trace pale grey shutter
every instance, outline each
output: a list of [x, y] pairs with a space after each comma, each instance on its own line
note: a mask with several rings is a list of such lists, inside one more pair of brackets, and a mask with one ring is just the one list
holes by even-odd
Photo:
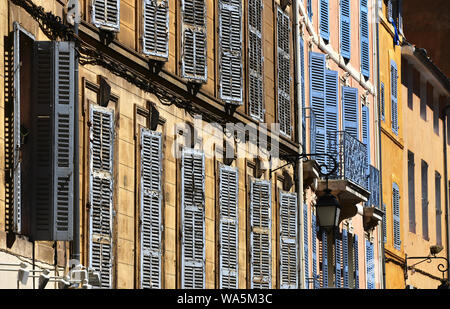
[[143, 53], [147, 55], [163, 58], [167, 60], [169, 55], [169, 7], [168, 0], [143, 0], [143, 34], [142, 38], [143, 42]]
[[220, 287], [221, 289], [225, 288], [238, 289], [238, 200], [238, 170], [232, 167], [221, 165], [219, 169], [219, 196], [220, 218], [219, 238], [220, 246], [219, 258], [220, 268]]
[[92, 22], [96, 27], [107, 30], [114, 31], [119, 31], [120, 25], [120, 0], [93, 0], [92, 7]]
[[114, 112], [110, 109], [103, 108], [98, 106], [91, 106], [90, 111], [90, 180], [89, 203], [90, 207], [89, 234], [89, 266], [100, 273], [101, 279], [101, 288], [112, 288], [112, 257], [113, 197], [113, 157], [114, 135]]
[[297, 195], [280, 191], [280, 219], [280, 288], [289, 288], [294, 289], [298, 288], [298, 252], [297, 229], [297, 215], [298, 217]]
[[205, 0], [181, 0], [182, 32], [181, 38], [182, 40], [181, 71], [181, 76], [186, 79], [193, 82], [201, 82], [203, 83], [207, 81], [207, 32], [206, 9], [206, 4]]
[[250, 184], [250, 223], [251, 227], [250, 246], [250, 252], [251, 288], [260, 288], [269, 289], [272, 287], [271, 282], [271, 212], [271, 185], [270, 181], [260, 180], [252, 180]]
[[263, 76], [263, 62], [264, 64], [263, 50], [262, 29], [263, 21], [262, 17], [263, 11], [263, 5], [262, 0], [249, 0], [248, 9], [248, 45], [249, 43], [248, 52], [249, 87], [249, 108], [250, 116], [262, 122], [264, 121], [264, 99]]
[[162, 175], [162, 138], [161, 133], [142, 128], [141, 133], [140, 190], [140, 278], [141, 288], [161, 288], [161, 261], [162, 249], [161, 238], [163, 229], [162, 214], [162, 185], [161, 181]]
[[182, 207], [181, 215], [182, 233], [182, 263], [181, 286], [185, 289], [201, 289], [205, 288], [205, 183], [205, 160], [203, 152], [192, 149], [184, 149], [182, 153], [181, 179], [182, 183], [181, 201]]
[[243, 41], [242, 30], [242, 5], [241, 0], [219, 0], [219, 50], [220, 60], [219, 64], [220, 80], [220, 86], [219, 93], [221, 99], [229, 103], [241, 105], [243, 98], [243, 83], [242, 52]]
[[291, 119], [291, 101], [290, 90], [291, 86], [290, 65], [290, 19], [288, 15], [279, 8], [277, 10], [277, 59], [278, 69], [277, 67], [278, 85], [278, 119], [280, 126], [280, 132], [290, 137], [292, 132]]
[[35, 100], [33, 127], [34, 136], [33, 141], [33, 182], [32, 197], [33, 205], [32, 232], [34, 240], [71, 240], [73, 236], [73, 227], [72, 223], [73, 213], [73, 154], [74, 94], [74, 42], [66, 42], [46, 41], [35, 43], [34, 54], [34, 96]]

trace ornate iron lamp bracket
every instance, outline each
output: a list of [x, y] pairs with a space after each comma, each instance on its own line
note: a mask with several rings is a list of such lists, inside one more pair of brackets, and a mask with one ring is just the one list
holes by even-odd
[[[407, 271], [414, 268], [415, 266], [424, 262], [431, 263], [433, 259], [440, 259], [445, 261], [446, 265], [442, 264], [444, 263], [439, 263], [437, 267], [438, 269], [442, 274], [443, 281], [444, 279], [444, 273], [448, 270], [449, 266], [449, 262], [447, 258], [443, 257], [432, 256], [420, 257], [409, 257], [405, 254], [405, 264], [404, 269], [405, 279], [407, 279], [408, 275]], [[409, 259], [422, 260], [410, 266], [408, 266], [408, 261]]]
[[292, 155], [280, 156], [280, 160], [281, 159], [288, 161], [287, 163], [277, 168], [272, 170], [272, 167], [270, 170], [270, 178], [272, 177], [272, 173], [289, 165], [293, 164], [297, 161], [310, 156], [325, 156], [331, 158], [333, 163], [333, 168], [328, 172], [324, 172], [322, 171], [322, 167], [324, 167], [326, 171], [328, 166], [329, 165], [322, 163], [324, 164], [319, 164], [319, 174], [327, 180], [329, 176], [335, 173], [338, 167], [338, 164], [336, 160], [332, 155], [325, 153], [319, 153], [307, 154], [303, 153], [299, 155]]

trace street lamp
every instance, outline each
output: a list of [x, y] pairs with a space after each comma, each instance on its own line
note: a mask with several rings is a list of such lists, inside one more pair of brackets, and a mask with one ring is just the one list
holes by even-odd
[[318, 224], [321, 229], [329, 230], [333, 230], [338, 227], [341, 207], [335, 196], [331, 194], [331, 190], [327, 188], [324, 195], [318, 198], [316, 205], [316, 213], [318, 221]]

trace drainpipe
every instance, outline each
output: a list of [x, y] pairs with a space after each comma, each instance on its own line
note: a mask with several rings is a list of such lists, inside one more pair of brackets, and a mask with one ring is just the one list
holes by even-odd
[[[299, 154], [303, 153], [303, 147], [302, 143], [303, 139], [302, 120], [303, 114], [301, 98], [302, 97], [301, 80], [300, 48], [300, 16], [299, 12], [300, 8], [300, 0], [293, 0], [292, 4], [292, 8], [294, 11], [294, 29], [293, 33], [294, 45], [294, 62], [295, 98], [297, 109], [297, 122], [298, 132]], [[306, 275], [304, 271], [305, 259], [304, 253], [303, 216], [303, 160], [299, 159], [296, 165], [297, 169], [298, 183], [298, 196], [297, 200], [298, 204], [298, 215], [299, 221], [298, 225], [299, 229], [298, 233], [299, 239], [298, 241], [299, 245], [300, 268], [299, 266], [299, 289], [305, 288], [305, 281]]]
[[[449, 230], [449, 206], [448, 202], [449, 196], [448, 197], [449, 191], [448, 175], [447, 148], [447, 123], [448, 121], [447, 117], [448, 109], [450, 109], [450, 105], [447, 105], [443, 111], [443, 142], [444, 164], [444, 181], [445, 187], [444, 185], [445, 191], [445, 215], [446, 237], [446, 249], [447, 259], [450, 259], [450, 251]], [[447, 267], [447, 281], [450, 281], [450, 267]]]

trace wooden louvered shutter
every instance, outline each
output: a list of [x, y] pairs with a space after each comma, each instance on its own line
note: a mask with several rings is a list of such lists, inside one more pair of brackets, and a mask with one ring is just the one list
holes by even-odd
[[428, 217], [429, 206], [428, 195], [428, 164], [424, 161], [422, 159], [421, 164], [421, 180], [422, 210], [422, 235], [425, 240], [429, 240]]
[[144, 54], [151, 56], [159, 57], [168, 60], [169, 52], [169, 7], [168, 0], [143, 0], [143, 32], [142, 41]]
[[250, 256], [251, 284], [251, 288], [269, 289], [272, 288], [271, 267], [272, 262], [271, 255], [271, 196], [271, 185], [270, 181], [260, 180], [253, 179], [250, 184], [250, 223], [251, 227], [250, 246]]
[[[306, 105], [305, 88], [305, 72], [304, 41], [303, 37], [299, 37], [300, 45], [300, 51], [299, 49], [300, 57], [300, 76], [301, 98], [301, 104], [303, 112], [302, 116], [303, 138], [302, 142], [302, 146], [305, 151], [306, 151], [306, 140], [307, 136], [306, 125], [306, 114], [305, 109]], [[310, 133], [309, 140], [312, 141], [311, 140], [316, 137], [310, 135], [314, 135], [314, 126], [310, 129]], [[315, 151], [313, 147], [311, 147], [309, 152], [313, 153]], [[312, 142], [311, 146], [313, 145]]]
[[317, 276], [317, 233], [316, 216], [313, 212], [311, 216], [312, 222], [312, 229], [311, 227], [312, 234], [311, 238], [312, 246], [312, 268], [313, 286], [314, 290], [319, 288], [319, 282]]
[[[326, 144], [326, 151], [324, 152], [334, 155], [337, 160], [338, 154], [338, 145], [337, 141], [338, 121], [338, 71], [325, 70], [325, 110]], [[332, 166], [329, 158], [327, 157], [322, 159], [330, 165], [328, 166]]]
[[382, 227], [383, 229], [383, 242], [386, 243], [387, 241], [387, 228], [386, 217], [387, 219], [386, 212], [386, 205], [384, 202], [382, 205], [383, 217]]
[[290, 137], [292, 133], [291, 116], [291, 87], [290, 64], [290, 19], [288, 15], [279, 8], [277, 10], [277, 62], [278, 66], [277, 70], [278, 82], [278, 119], [280, 126], [280, 132]]
[[335, 236], [335, 287], [337, 288], [341, 288], [342, 286], [342, 268], [342, 240], [341, 235], [336, 233]]
[[248, 52], [249, 87], [249, 111], [251, 116], [259, 121], [263, 122], [265, 113], [264, 106], [263, 70], [264, 57], [263, 56], [263, 49], [262, 28], [263, 22], [262, 18], [263, 10], [263, 5], [262, 0], [249, 0], [248, 5], [248, 45], [249, 43]]
[[361, 51], [361, 71], [363, 75], [368, 79], [370, 75], [370, 62], [369, 39], [369, 31], [368, 0], [360, 0], [360, 29]]
[[354, 267], [354, 273], [355, 289], [359, 289], [359, 248], [358, 235], [355, 234], [353, 240], [353, 247], [354, 253], [353, 257], [354, 257], [353, 263]]
[[343, 229], [342, 234], [342, 252], [343, 268], [342, 266], [343, 272], [343, 287], [345, 288], [349, 288], [349, 253], [348, 238], [348, 234], [347, 230]]
[[33, 154], [33, 180], [32, 199], [33, 203], [32, 236], [34, 240], [71, 240], [73, 236], [73, 183], [74, 179], [73, 170], [73, 159], [74, 135], [73, 131], [74, 119], [74, 86], [75, 82], [74, 67], [74, 42], [66, 42], [46, 41], [44, 42], [35, 42], [34, 51], [34, 70], [33, 74], [34, 82], [33, 88], [35, 101], [33, 114]]
[[310, 276], [309, 265], [309, 226], [308, 221], [309, 223], [308, 216], [308, 206], [305, 202], [303, 205], [303, 221], [304, 243], [304, 271], [306, 283], [305, 286], [306, 289], [309, 289], [309, 280]]
[[384, 122], [385, 118], [385, 87], [383, 82], [381, 82], [380, 87], [380, 104], [381, 114], [381, 118]]
[[297, 195], [280, 191], [280, 288], [298, 288], [298, 255], [297, 228], [298, 215]]
[[400, 230], [400, 193], [398, 185], [395, 183], [393, 183], [392, 188], [392, 202], [393, 208], [392, 206], [393, 212], [393, 227], [394, 243], [394, 247], [398, 250], [400, 250], [401, 245]]
[[351, 29], [350, 0], [341, 0], [340, 3], [340, 51], [343, 58], [349, 60], [351, 56]]
[[140, 171], [140, 284], [141, 288], [161, 288], [161, 264], [162, 246], [161, 244], [163, 227], [162, 216], [162, 140], [161, 133], [142, 128], [141, 130]]
[[120, 27], [120, 0], [93, 0], [92, 9], [92, 22], [96, 27], [112, 31], [119, 31]]
[[311, 22], [313, 14], [312, 10], [312, 6], [311, 1], [313, 0], [307, 0], [307, 13], [310, 20]]
[[357, 139], [359, 139], [358, 122], [359, 124], [358, 109], [358, 89], [344, 86], [342, 88], [343, 112], [344, 130], [352, 136]]
[[[315, 118], [315, 124], [316, 128], [314, 146], [316, 153], [323, 153], [327, 152], [326, 147], [326, 134], [325, 99], [325, 55], [319, 53], [309, 52], [310, 82], [310, 102]], [[314, 158], [320, 164], [325, 163], [325, 159], [321, 156]]]
[[219, 196], [220, 218], [220, 233], [219, 237], [220, 249], [219, 255], [220, 271], [220, 288], [238, 289], [238, 224], [238, 172], [237, 168], [230, 167], [222, 164], [219, 169]]
[[[366, 146], [366, 160], [368, 169], [367, 171], [368, 176], [370, 172], [370, 122], [370, 118], [369, 109], [366, 105], [362, 105], [362, 141]], [[370, 188], [369, 185], [368, 188]]]
[[90, 113], [90, 188], [89, 197], [90, 211], [89, 266], [100, 273], [102, 288], [112, 288], [112, 258], [113, 216], [113, 160], [114, 138], [114, 114], [113, 110], [104, 108], [97, 106], [91, 106]]
[[241, 0], [219, 0], [219, 40], [220, 58], [219, 62], [220, 80], [220, 84], [219, 95], [221, 99], [227, 102], [240, 105], [243, 103], [243, 78], [242, 55], [243, 38], [242, 31], [242, 5]]
[[322, 231], [322, 240], [320, 244], [320, 249], [319, 256], [321, 260], [321, 267], [322, 287], [328, 287], [328, 246], [327, 233], [326, 231]]
[[398, 75], [397, 66], [395, 62], [396, 61], [391, 60], [390, 71], [391, 75], [391, 125], [392, 129], [395, 134], [398, 134]]
[[182, 41], [181, 70], [181, 76], [189, 81], [205, 83], [207, 80], [207, 32], [206, 9], [206, 0], [181, 0], [182, 29], [182, 33], [181, 37]]
[[375, 282], [374, 255], [374, 251], [373, 244], [369, 241], [367, 240], [365, 241], [366, 245], [366, 273], [367, 289], [374, 289], [375, 287]]
[[182, 263], [181, 286], [184, 289], [201, 289], [205, 288], [205, 182], [205, 160], [204, 153], [193, 149], [184, 149], [182, 153], [182, 165], [181, 169], [182, 181], [182, 202], [182, 211], [181, 215], [182, 229]]
[[323, 39], [328, 41], [329, 39], [329, 0], [319, 0], [319, 29], [319, 33], [320, 35]]

